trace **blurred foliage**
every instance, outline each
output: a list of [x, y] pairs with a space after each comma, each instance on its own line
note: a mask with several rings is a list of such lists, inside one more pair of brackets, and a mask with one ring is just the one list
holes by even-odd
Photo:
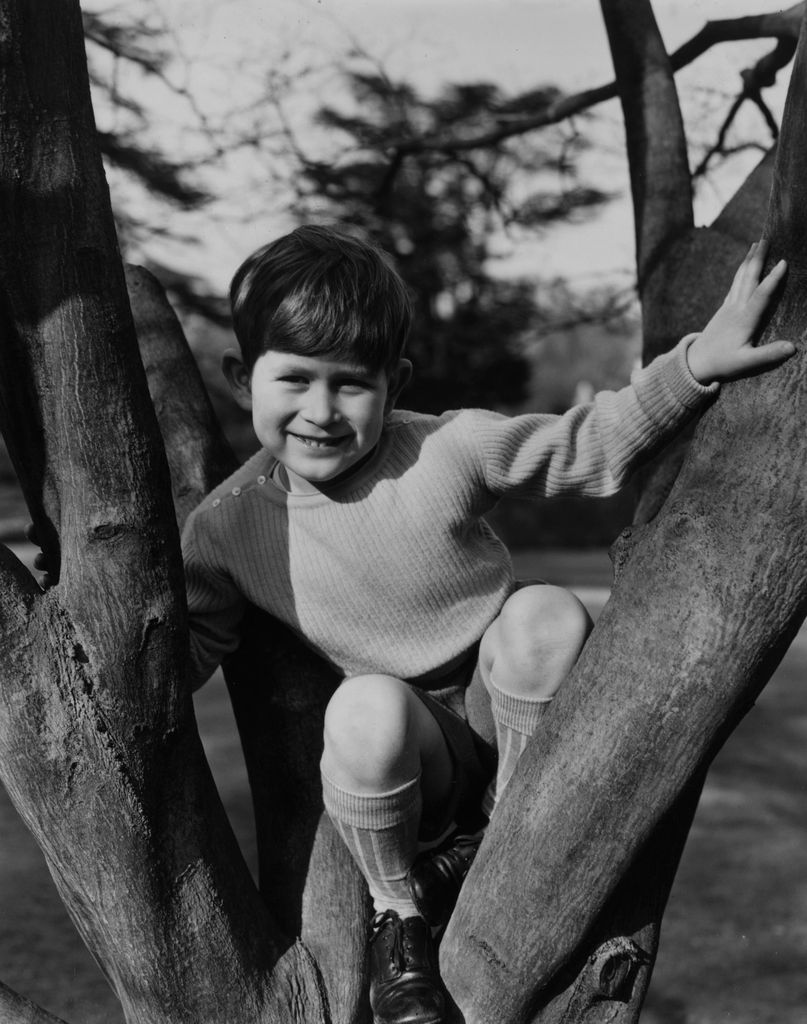
[[[297, 220], [331, 220], [367, 233], [393, 255], [415, 298], [417, 311], [409, 349], [416, 366], [416, 383], [403, 398], [407, 407], [433, 412], [463, 406], [561, 409], [580, 397], [580, 380], [597, 388], [625, 380], [630, 359], [622, 343], [624, 303], [607, 294], [586, 303], [559, 283], [520, 279], [498, 272], [496, 254], [558, 222], [583, 218], [610, 198], [606, 193], [578, 179], [577, 158], [588, 144], [577, 124], [569, 123], [535, 135], [464, 151], [440, 143], [484, 132], [493, 120], [554, 103], [559, 91], [545, 85], [516, 100], [505, 98], [496, 85], [484, 82], [448, 85], [436, 96], [425, 97], [409, 82], [393, 82], [362, 55], [352, 55], [341, 71], [346, 87], [326, 94], [340, 97], [318, 107], [314, 133], [325, 152], [310, 157], [291, 130], [287, 131], [288, 180], [295, 184], [290, 211]], [[97, 138], [109, 171], [122, 250], [171, 232], [159, 208], [197, 209], [212, 199], [194, 173], [205, 160], [180, 159], [161, 146], [142, 84], [157, 82], [206, 126], [194, 100], [169, 78], [172, 55], [158, 19], [143, 19], [121, 6], [83, 13], [87, 54], [99, 128]], [[256, 445], [249, 417], [234, 405], [219, 370], [221, 351], [233, 343], [227, 300], [176, 267], [149, 262], [177, 308], [223, 427], [236, 451], [244, 458]], [[501, 509], [497, 526], [517, 542], [534, 542], [535, 511]], [[560, 509], [556, 531], [547, 518], [544, 540], [558, 540], [578, 515]], [[618, 324], [619, 336], [610, 337], [585, 325], [609, 320]], [[431, 144], [404, 157], [399, 147], [425, 139]], [[305, 81], [290, 81], [284, 89], [305, 91]], [[0, 451], [0, 478], [11, 473]], [[574, 529], [576, 541], [589, 531]], [[276, 95], [266, 108], [279, 108]], [[603, 541], [596, 529], [590, 541]]]
[[166, 151], [164, 143], [157, 140], [153, 122], [154, 85], [158, 85], [165, 95], [182, 100], [191, 117], [202, 120], [201, 113], [182, 87], [172, 82], [167, 71], [174, 57], [158, 18], [136, 14], [120, 5], [103, 10], [82, 9], [87, 62], [98, 132], [98, 142], [112, 186], [115, 221], [123, 252], [133, 243], [168, 234], [160, 207], [197, 210], [213, 198], [194, 173], [200, 160], [180, 159]]
[[[516, 140], [465, 153], [440, 149], [439, 138], [450, 131], [453, 137], [489, 121], [490, 111], [503, 101], [496, 86], [485, 83], [446, 86], [435, 98], [426, 98], [408, 82], [393, 82], [379, 70], [346, 70], [347, 95], [341, 107], [325, 103], [315, 117], [327, 141], [327, 153], [317, 158], [307, 156], [295, 137], [291, 148], [300, 164], [293, 210], [299, 221], [328, 220], [362, 230], [395, 256], [398, 268], [414, 294], [416, 312], [408, 351], [415, 365], [415, 382], [402, 399], [408, 407], [433, 413], [461, 406], [512, 407], [528, 398], [530, 369], [524, 345], [547, 320], [547, 312], [538, 307], [534, 280], [507, 278], [494, 274], [492, 240], [499, 233], [536, 228], [607, 201], [606, 194], [577, 182], [573, 155], [585, 144], [579, 133], [567, 131], [539, 144]], [[435, 139], [435, 146], [402, 157], [396, 150], [410, 140]]]
[[[464, 152], [439, 147], [440, 137], [476, 134], [495, 118], [519, 114], [519, 101], [533, 110], [556, 101], [558, 93], [551, 85], [536, 89], [518, 101], [504, 97], [496, 85], [484, 82], [449, 85], [434, 97], [425, 97], [409, 82], [394, 82], [363, 53], [351, 53], [340, 68], [341, 85], [326, 94], [340, 98], [302, 114], [297, 103], [307, 84], [306, 73], [288, 79], [268, 67], [264, 126], [252, 125], [255, 137], [271, 138], [268, 124], [287, 100], [295, 110], [284, 157], [291, 185], [290, 213], [298, 220], [326, 219], [363, 230], [393, 254], [416, 299], [416, 316], [410, 344], [417, 379], [404, 401], [419, 410], [436, 411], [459, 406], [517, 407], [529, 398], [530, 362], [524, 349], [551, 326], [553, 310], [537, 302], [535, 282], [495, 273], [495, 237], [533, 235], [547, 225], [584, 215], [609, 199], [605, 193], [578, 180], [575, 161], [587, 142], [574, 123], [555, 128], [528, 142], [519, 138]], [[185, 104], [204, 132], [206, 121], [193, 100], [171, 75], [172, 50], [157, 14], [137, 15], [123, 6], [83, 12], [89, 67], [99, 114], [99, 142], [108, 168], [124, 179], [112, 180], [116, 218], [122, 251], [143, 249], [143, 239], [170, 235], [170, 218], [160, 214], [160, 203], [192, 211], [210, 199], [193, 172], [201, 163], [170, 156], [156, 144], [144, 98], [155, 82]], [[218, 351], [230, 319], [225, 299], [177, 267], [145, 261], [162, 282], [186, 324], [193, 318], [194, 348], [205, 370], [217, 362], [204, 354], [208, 347]], [[402, 158], [396, 147], [422, 138], [436, 140], [438, 145]], [[296, 136], [297, 126], [308, 147], [313, 136], [322, 141], [325, 156], [307, 157]], [[239, 417], [218, 393], [226, 418]], [[226, 149], [220, 136], [210, 136], [212, 147]], [[211, 322], [210, 332], [198, 324], [199, 316]], [[207, 383], [217, 391], [217, 372]]]

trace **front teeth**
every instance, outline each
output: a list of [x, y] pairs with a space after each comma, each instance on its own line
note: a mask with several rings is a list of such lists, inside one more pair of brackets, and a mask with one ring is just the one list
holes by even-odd
[[340, 439], [319, 440], [305, 437], [298, 435], [294, 435], [297, 439], [307, 447], [312, 448], [323, 448], [332, 447], [338, 444]]

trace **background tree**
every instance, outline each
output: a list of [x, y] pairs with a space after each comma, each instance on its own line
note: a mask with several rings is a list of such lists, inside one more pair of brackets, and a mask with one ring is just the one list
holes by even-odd
[[494, 84], [482, 83], [448, 86], [435, 98], [427, 99], [410, 83], [393, 81], [359, 55], [360, 64], [345, 71], [348, 95], [340, 107], [330, 104], [320, 108], [315, 119], [327, 140], [327, 153], [317, 158], [308, 155], [295, 135], [290, 144], [299, 167], [293, 213], [301, 220], [322, 216], [361, 228], [397, 257], [399, 269], [414, 294], [416, 314], [408, 349], [416, 368], [418, 386], [407, 395], [407, 402], [420, 411], [440, 412], [453, 407], [514, 405], [526, 399], [529, 370], [522, 343], [548, 315], [538, 306], [535, 280], [504, 278], [491, 273], [493, 234], [550, 223], [606, 202], [607, 194], [576, 179], [575, 157], [585, 144], [581, 134], [569, 129], [542, 144], [500, 143], [465, 156], [443, 151], [424, 152], [392, 169], [388, 155], [401, 138], [420, 137], [474, 122], [503, 100]]
[[[184, 612], [175, 520], [228, 465], [169, 312], [140, 275], [129, 279], [154, 399], [148, 397], [116, 250], [82, 66], [79, 8], [69, 0], [36, 9], [20, 0], [1, 0], [7, 59], [0, 69], [0, 199], [6, 231], [0, 240], [1, 420], [41, 536], [62, 570], [59, 585], [43, 595], [10, 553], [3, 553], [0, 770], [4, 784], [39, 842], [78, 929], [111, 980], [130, 1022], [348, 1020], [361, 1017], [366, 892], [320, 811], [315, 781], [321, 711], [335, 680], [287, 636], [269, 626], [252, 629], [228, 672], [260, 814], [261, 902], [227, 826], [201, 752], [184, 678]], [[447, 984], [467, 1020], [636, 1020], [654, 955], [652, 915], [658, 916], [681, 841], [681, 808], [714, 751], [764, 682], [805, 614], [807, 580], [803, 466], [804, 366], [800, 356], [770, 375], [728, 388], [701, 423], [691, 453], [662, 510], [622, 553], [616, 591], [577, 668], [514, 777], [444, 940], [442, 958]], [[688, 300], [668, 318], [694, 316], [689, 282], [711, 280], [718, 255], [741, 244], [729, 234], [693, 232], [683, 200], [656, 194], [656, 183], [687, 182], [672, 74], [648, 5], [608, 0], [603, 3], [624, 99], [639, 221], [640, 282], [653, 317], [668, 273], [682, 275], [674, 294]], [[803, 48], [794, 73], [768, 228], [775, 256], [788, 256], [792, 273], [771, 331], [800, 339], [805, 316], [799, 288], [805, 267], [800, 124], [807, 78]], [[0, 989], [0, 1005], [11, 1023], [47, 1017]], [[173, 470], [174, 507], [154, 407]], [[255, 687], [257, 667], [275, 676], [273, 686]]]
[[[98, 127], [98, 144], [108, 168], [119, 171], [138, 186], [138, 197], [142, 201], [142, 191], [188, 210], [197, 208], [210, 198], [208, 191], [191, 181], [193, 164], [172, 157], [148, 138], [148, 113], [137, 93], [131, 90], [122, 91], [120, 84], [120, 65], [130, 65], [139, 70], [144, 80], [157, 79], [167, 91], [181, 97], [184, 91], [171, 83], [166, 73], [171, 56], [161, 29], [155, 24], [121, 10], [83, 11], [83, 22], [91, 84], [103, 101], [102, 106], [107, 114], [108, 125]], [[154, 218], [147, 220], [133, 212], [133, 205], [126, 201], [122, 189], [117, 201], [116, 225], [122, 244], [133, 241], [139, 236], [160, 231]], [[189, 96], [185, 95], [185, 107], [200, 120], [204, 119]]]

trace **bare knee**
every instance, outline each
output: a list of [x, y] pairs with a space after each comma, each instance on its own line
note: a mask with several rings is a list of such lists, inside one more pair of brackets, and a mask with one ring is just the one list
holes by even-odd
[[347, 679], [337, 688], [325, 712], [322, 771], [338, 784], [355, 790], [392, 788], [411, 779], [419, 767], [418, 747], [412, 740], [410, 704], [411, 698], [408, 688], [402, 681], [388, 675], [364, 675]]
[[580, 651], [592, 628], [592, 621], [583, 603], [568, 589], [552, 585], [537, 585], [522, 588], [514, 592], [505, 603], [500, 616], [510, 634], [516, 638], [522, 636], [530, 638], [542, 647], [553, 643]]
[[592, 621], [585, 607], [574, 594], [562, 588], [548, 585], [538, 585], [517, 589], [505, 603], [499, 615], [484, 637], [481, 655], [488, 665], [488, 675], [498, 687], [508, 692], [533, 697], [551, 697], [574, 665], [592, 628]]

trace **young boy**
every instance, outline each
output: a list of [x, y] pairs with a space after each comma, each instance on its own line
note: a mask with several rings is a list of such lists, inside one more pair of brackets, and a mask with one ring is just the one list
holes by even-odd
[[[412, 369], [403, 355], [411, 315], [407, 290], [383, 254], [368, 244], [326, 227], [303, 227], [259, 250], [237, 271], [230, 292], [239, 351], [227, 351], [222, 366], [238, 404], [251, 411], [261, 449], [192, 513], [182, 536], [192, 630], [193, 676], [200, 685], [237, 642], [244, 602], [252, 602], [285, 622], [345, 677], [326, 710], [322, 772], [324, 805], [367, 881], [377, 911], [370, 938], [372, 1007], [378, 1024], [438, 1024], [445, 1012], [430, 927], [447, 919], [479, 837], [457, 836], [430, 858], [416, 860], [419, 841], [438, 838], [453, 824], [471, 822], [481, 803], [489, 817], [545, 707], [576, 660], [591, 625], [586, 611], [572, 594], [550, 585], [516, 585], [507, 552], [482, 519], [502, 495], [612, 494], [644, 458], [671, 437], [716, 390], [721, 380], [781, 361], [794, 351], [787, 341], [752, 348], [752, 335], [785, 269], [781, 263], [759, 284], [766, 247], [752, 246], [723, 305], [702, 334], [687, 336], [674, 351], [635, 373], [630, 386], [559, 416], [537, 414], [511, 417], [469, 409], [435, 417], [393, 410]], [[499, 762], [489, 786], [485, 741], [467, 720], [461, 697], [473, 676], [468, 698], [489, 695]]]

